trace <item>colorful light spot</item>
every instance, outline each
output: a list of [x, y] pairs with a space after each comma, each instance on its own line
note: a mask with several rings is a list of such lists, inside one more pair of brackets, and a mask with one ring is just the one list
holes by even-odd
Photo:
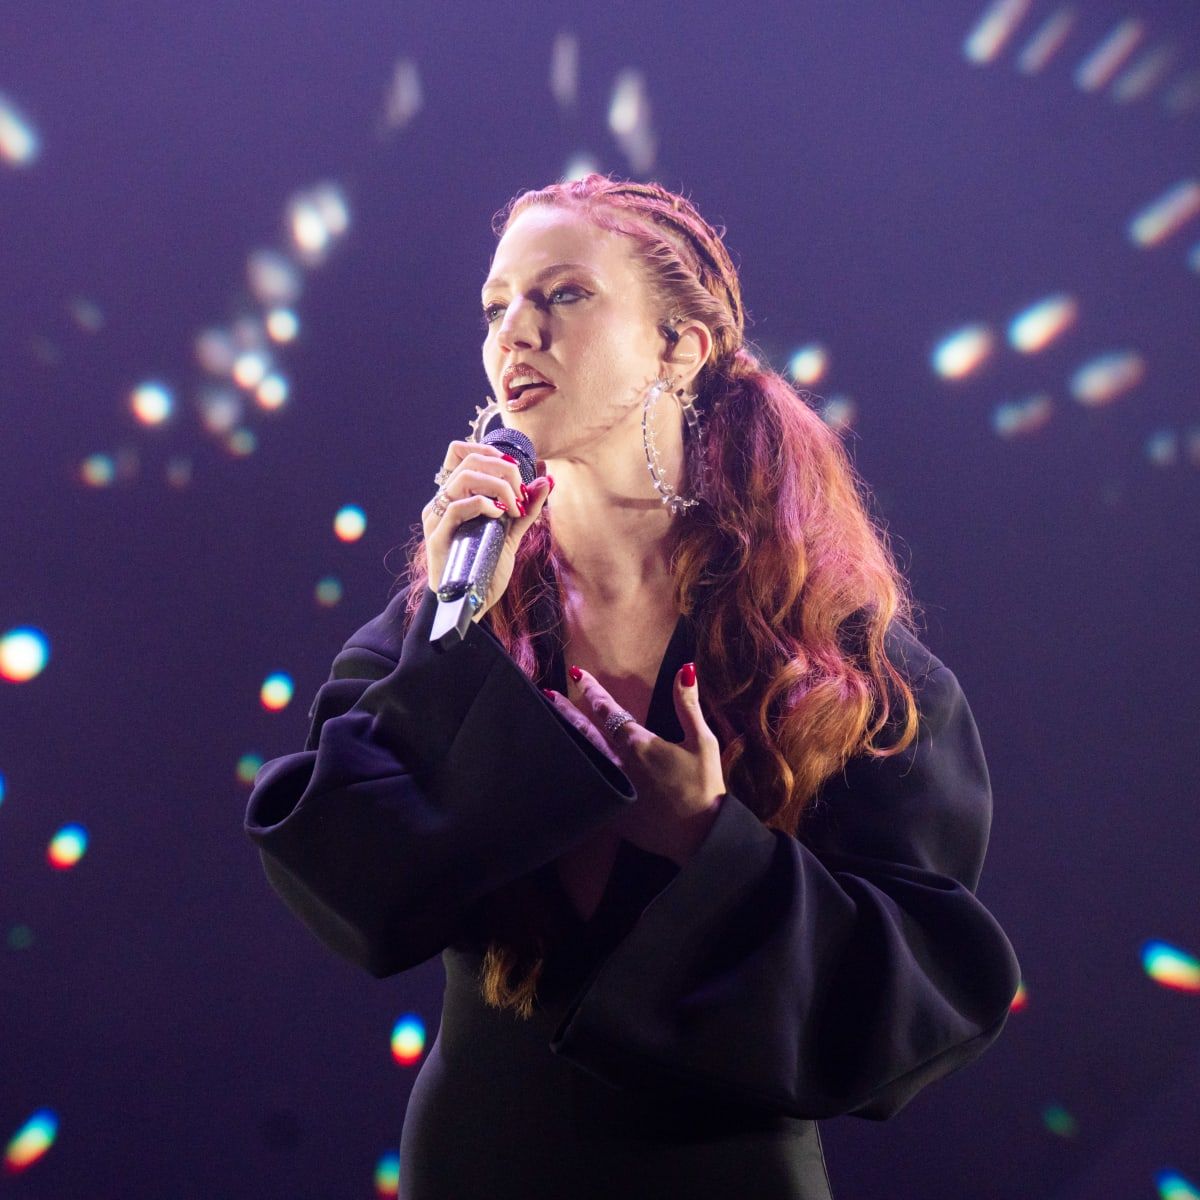
[[1200, 960], [1165, 942], [1154, 940], [1145, 943], [1142, 949], [1142, 962], [1146, 974], [1157, 983], [1173, 989], [1191, 992], [1200, 992]]
[[335, 516], [334, 523], [334, 530], [337, 537], [344, 542], [351, 542], [359, 540], [365, 532], [366, 521], [365, 513], [362, 508], [352, 505], [342, 506]]
[[272, 373], [264, 378], [255, 390], [255, 396], [261, 408], [271, 411], [278, 409], [285, 403], [289, 392], [289, 385], [284, 377], [276, 373]]
[[152, 426], [162, 424], [173, 413], [174, 401], [171, 391], [164, 385], [156, 382], [146, 382], [135, 388], [130, 397], [130, 407], [135, 417], [144, 425]]
[[374, 1182], [376, 1194], [381, 1197], [393, 1197], [398, 1196], [399, 1188], [399, 1153], [390, 1151], [383, 1154], [379, 1159], [376, 1165], [374, 1175]]
[[1052, 415], [1052, 401], [1049, 395], [1042, 393], [1022, 400], [1003, 403], [995, 407], [992, 416], [992, 428], [1000, 437], [1009, 438], [1032, 433], [1044, 427]]
[[253, 452], [257, 444], [257, 438], [252, 430], [244, 428], [232, 430], [226, 440], [226, 450], [235, 457], [246, 457]]
[[391, 1039], [391, 1048], [394, 1059], [402, 1066], [412, 1066], [420, 1060], [424, 1052], [426, 1035], [424, 1024], [418, 1016], [410, 1013], [399, 1018], [393, 1028]]
[[1154, 247], [1169, 239], [1173, 234], [1200, 214], [1200, 181], [1189, 179], [1178, 183], [1132, 218], [1128, 227], [1128, 238], [1136, 245], [1143, 247]]
[[271, 249], [259, 249], [250, 255], [247, 262], [247, 282], [256, 300], [265, 307], [292, 304], [299, 298], [303, 285], [303, 275], [294, 262], [279, 251]]
[[83, 855], [87, 846], [88, 836], [84, 827], [78, 824], [70, 824], [63, 827], [52, 837], [47, 850], [47, 856], [51, 865], [59, 869], [68, 869], [76, 865]]
[[25, 1169], [44, 1155], [56, 1138], [58, 1123], [57, 1116], [52, 1110], [44, 1108], [36, 1111], [9, 1141], [5, 1156], [5, 1168], [11, 1172], [17, 1172]]
[[36, 159], [40, 151], [40, 140], [32, 125], [9, 99], [0, 94], [0, 159], [14, 166], [26, 166]]
[[961, 379], [975, 372], [994, 350], [995, 337], [989, 329], [981, 325], [974, 325], [959, 330], [943, 339], [935, 348], [931, 356], [932, 367], [939, 376], [946, 379]]
[[293, 679], [285, 673], [277, 672], [268, 676], [263, 683], [260, 690], [260, 699], [263, 707], [271, 711], [279, 711], [287, 707], [292, 699], [294, 691]]
[[1063, 1107], [1057, 1104], [1046, 1106], [1042, 1113], [1043, 1121], [1047, 1129], [1056, 1134], [1063, 1137], [1073, 1137], [1078, 1131], [1078, 1124], [1074, 1117]]
[[266, 376], [271, 366], [270, 356], [256, 349], [240, 353], [233, 364], [232, 377], [242, 387], [248, 389], [256, 388]]
[[1077, 370], [1071, 380], [1070, 389], [1075, 399], [1085, 406], [1093, 407], [1111, 403], [1140, 383], [1146, 372], [1146, 365], [1142, 356], [1133, 351], [1121, 351], [1104, 354], [1086, 363]]
[[215, 435], [223, 435], [235, 428], [242, 417], [245, 405], [241, 395], [228, 387], [212, 387], [204, 389], [197, 401], [202, 423], [207, 431]]
[[1163, 1169], [1156, 1174], [1156, 1183], [1161, 1200], [1200, 1200], [1200, 1190], [1176, 1171]]
[[255, 777], [264, 760], [261, 754], [248, 753], [241, 756], [238, 761], [236, 771], [238, 782], [248, 785], [253, 785]]
[[830, 363], [830, 354], [826, 347], [818, 344], [808, 344], [796, 350], [789, 359], [786, 368], [786, 373], [794, 383], [802, 385], [814, 385], [827, 374]]
[[413, 60], [404, 57], [396, 63], [384, 102], [383, 124], [385, 129], [391, 130], [406, 127], [423, 105], [423, 91], [417, 66]]
[[180, 489], [185, 487], [191, 482], [193, 470], [191, 461], [187, 458], [175, 456], [169, 459], [164, 468], [164, 476], [168, 484], [173, 488]]
[[3, 803], [5, 792], [5, 778], [2, 772], [0, 773], [0, 804]]
[[210, 328], [197, 335], [194, 346], [194, 350], [197, 361], [202, 368], [211, 374], [225, 377], [231, 373], [237, 354], [236, 342], [227, 330]]
[[568, 160], [563, 169], [561, 177], [563, 181], [579, 180], [590, 173], [599, 171], [599, 165], [594, 156], [584, 151], [580, 151], [573, 154]]
[[1078, 306], [1075, 300], [1066, 295], [1059, 294], [1043, 299], [1016, 316], [1010, 324], [1008, 334], [1009, 343], [1020, 352], [1028, 354], [1041, 351], [1058, 338], [1077, 321]]
[[115, 478], [115, 465], [110, 455], [99, 453], [88, 456], [79, 466], [79, 479], [89, 487], [103, 487], [111, 485]]
[[327, 576], [319, 580], [315, 588], [315, 597], [318, 604], [323, 607], [333, 607], [341, 601], [343, 594], [343, 588], [340, 580], [332, 576]]
[[1017, 989], [1010, 1003], [1010, 1012], [1016, 1012], [1023, 1011], [1027, 1006], [1028, 1002], [1027, 991], [1025, 983], [1022, 979], [1018, 985]]
[[32, 627], [16, 627], [6, 632], [0, 639], [0, 677], [12, 682], [27, 682], [40, 674], [48, 662], [50, 653], [48, 640], [40, 630]]
[[7, 936], [7, 944], [10, 949], [17, 950], [23, 950], [28, 948], [33, 944], [34, 938], [31, 928], [24, 924], [18, 924], [11, 927]]
[[278, 308], [270, 311], [265, 320], [265, 325], [269, 338], [278, 343], [287, 343], [293, 341], [299, 334], [299, 320], [295, 312], [285, 308]]

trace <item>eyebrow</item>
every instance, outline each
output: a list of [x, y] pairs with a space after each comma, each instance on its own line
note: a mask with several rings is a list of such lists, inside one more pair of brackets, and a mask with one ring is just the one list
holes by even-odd
[[[563, 271], [582, 271], [592, 275], [592, 269], [585, 264], [574, 262], [562, 262], [549, 265], [534, 276], [534, 282], [538, 282], [550, 276]], [[481, 294], [486, 293], [489, 288], [499, 285], [503, 281], [498, 278], [489, 278], [482, 287]]]

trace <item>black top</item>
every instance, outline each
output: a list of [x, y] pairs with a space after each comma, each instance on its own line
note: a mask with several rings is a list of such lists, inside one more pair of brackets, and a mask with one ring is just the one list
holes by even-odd
[[[381, 978], [442, 954], [447, 979], [440, 1029], [412, 1089], [401, 1140], [401, 1200], [445, 1200], [449, 1197], [730, 1197], [829, 1200], [816, 1120], [841, 1114], [886, 1120], [928, 1084], [978, 1057], [1001, 1033], [1019, 980], [1019, 964], [1001, 927], [975, 896], [992, 819], [990, 782], [974, 719], [954, 673], [898, 625], [888, 629], [888, 655], [913, 688], [920, 714], [920, 737], [901, 754], [881, 761], [858, 755], [825, 783], [795, 836], [767, 828], [740, 797], [728, 792], [704, 842], [684, 867], [623, 842], [601, 903], [589, 921], [579, 918], [555, 876], [553, 861], [637, 799], [628, 777], [553, 709], [483, 621], [472, 624], [462, 645], [442, 654], [427, 643], [437, 599], [428, 588], [407, 638], [401, 595], [345, 642], [311, 708], [306, 748], [265, 763], [257, 773], [244, 824], [276, 892], [326, 945]], [[532, 1020], [486, 1006], [479, 993], [479, 915], [492, 895], [521, 878], [535, 880], [568, 933], [547, 958]], [[675, 743], [683, 739], [671, 696], [675, 672], [695, 655], [692, 623], [681, 616], [657, 675], [647, 728]], [[566, 692], [565, 669], [558, 653], [544, 683]]]

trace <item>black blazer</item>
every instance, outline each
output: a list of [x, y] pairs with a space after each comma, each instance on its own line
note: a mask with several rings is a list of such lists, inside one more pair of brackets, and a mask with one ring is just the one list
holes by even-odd
[[[739, 797], [729, 792], [703, 845], [646, 907], [567, 1010], [550, 1043], [550, 1050], [618, 1088], [679, 1089], [809, 1120], [847, 1113], [873, 1119], [891, 1118], [922, 1088], [980, 1055], [1002, 1031], [1020, 976], [1014, 951], [998, 923], [976, 896], [991, 820], [991, 787], [976, 725], [956, 677], [920, 642], [895, 625], [888, 632], [888, 654], [915, 689], [921, 735], [904, 753], [882, 761], [857, 756], [825, 783], [796, 836], [767, 828]], [[555, 712], [483, 621], [472, 624], [464, 643], [444, 655], [427, 643], [437, 597], [428, 589], [407, 637], [401, 595], [346, 641], [310, 710], [311, 728], [304, 749], [266, 762], [256, 776], [244, 821], [272, 885], [295, 914], [330, 948], [380, 978], [411, 968], [453, 944], [473, 906], [498, 889], [550, 863], [637, 798], [628, 777]], [[682, 740], [669, 692], [676, 668], [694, 654], [691, 630], [682, 617], [661, 669], [649, 723], [662, 736]], [[565, 691], [560, 657], [549, 682]]]

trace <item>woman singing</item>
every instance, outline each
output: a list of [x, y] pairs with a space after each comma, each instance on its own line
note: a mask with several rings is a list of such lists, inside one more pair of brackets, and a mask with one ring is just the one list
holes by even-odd
[[[314, 701], [305, 749], [269, 761], [258, 772], [245, 819], [273, 888], [326, 945], [382, 978], [441, 954], [447, 980], [439, 1031], [412, 1089], [400, 1145], [402, 1199], [830, 1198], [816, 1120], [843, 1114], [887, 1120], [927, 1085], [977, 1058], [1001, 1033], [1020, 976], [1007, 936], [975, 895], [989, 835], [992, 793], [976, 724], [956, 677], [916, 636], [910, 596], [838, 434], [746, 344], [739, 280], [721, 238], [687, 200], [658, 186], [593, 175], [518, 195], [497, 218], [498, 241], [482, 293], [484, 370], [498, 400], [478, 414], [471, 439], [451, 442], [409, 556], [404, 588], [342, 647]], [[503, 519], [506, 539], [486, 597], [462, 642], [445, 652], [429, 644], [439, 584], [456, 528], [480, 514]], [[516, 463], [482, 438], [494, 415], [533, 440], [538, 476], [525, 487]]]

